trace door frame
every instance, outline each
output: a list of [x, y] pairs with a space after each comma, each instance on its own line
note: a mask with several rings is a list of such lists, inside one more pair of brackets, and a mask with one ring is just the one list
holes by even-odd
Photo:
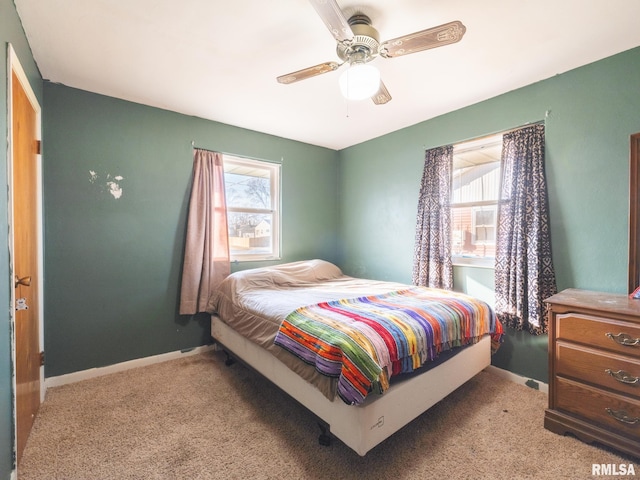
[[630, 179], [629, 186], [630, 184], [629, 197], [630, 201], [629, 218], [629, 253], [628, 276], [628, 292], [631, 293], [640, 286], [640, 245], [638, 244], [640, 241], [640, 132], [630, 135], [630, 160], [629, 165]]
[[[8, 136], [7, 159], [8, 207], [9, 241], [9, 265], [10, 287], [14, 282], [15, 273], [14, 256], [15, 249], [14, 240], [14, 217], [13, 213], [14, 199], [13, 176], [13, 126], [12, 73], [15, 73], [36, 114], [36, 137], [41, 141], [41, 123], [42, 119], [41, 108], [19, 60], [10, 42], [7, 47], [7, 107], [8, 113], [7, 117]], [[36, 274], [39, 279], [38, 303], [39, 351], [43, 351], [44, 341], [43, 310], [44, 310], [43, 225], [42, 152], [36, 155], [36, 218], [38, 229], [36, 241], [37, 255], [37, 270]], [[13, 424], [14, 434], [13, 444], [14, 458], [16, 454], [17, 423], [16, 416], [16, 379], [15, 364], [16, 360], [15, 343], [15, 288], [10, 288], [11, 295], [10, 302], [11, 373], [12, 379]], [[44, 401], [45, 394], [44, 371], [44, 366], [40, 366], [40, 404]]]

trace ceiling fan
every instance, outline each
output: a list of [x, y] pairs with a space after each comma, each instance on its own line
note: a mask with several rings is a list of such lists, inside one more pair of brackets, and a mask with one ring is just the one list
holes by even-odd
[[[371, 98], [375, 104], [385, 104], [392, 98], [379, 76], [378, 70], [368, 63], [377, 57], [393, 58], [437, 47], [448, 45], [460, 41], [467, 28], [459, 21], [455, 21], [400, 37], [380, 43], [378, 31], [372, 26], [370, 18], [363, 13], [357, 13], [346, 19], [335, 0], [309, 0], [337, 42], [337, 54], [343, 63], [330, 61], [277, 77], [277, 81], [283, 84], [288, 84], [336, 70], [347, 62], [349, 69], [344, 72], [340, 79], [341, 90], [347, 98], [356, 99]], [[357, 84], [362, 76], [363, 86], [361, 91]]]

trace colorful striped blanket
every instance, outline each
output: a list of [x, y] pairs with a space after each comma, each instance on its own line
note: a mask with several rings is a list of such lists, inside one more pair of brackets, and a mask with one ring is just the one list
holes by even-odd
[[281, 325], [274, 342], [316, 368], [322, 374], [338, 378], [338, 394], [346, 404], [361, 404], [370, 391], [382, 393], [388, 388], [390, 376], [414, 371], [428, 361], [435, 359], [441, 351], [474, 343], [487, 333], [492, 335], [492, 348], [496, 348], [502, 337], [502, 328], [493, 311], [486, 303], [460, 293], [421, 287], [413, 287], [385, 294], [325, 302], [300, 308], [288, 315]]

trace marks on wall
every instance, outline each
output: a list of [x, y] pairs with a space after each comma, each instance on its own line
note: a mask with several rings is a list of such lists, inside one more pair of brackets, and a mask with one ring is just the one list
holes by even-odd
[[93, 170], [89, 170], [89, 179], [91, 184], [96, 185], [101, 193], [108, 193], [116, 200], [121, 198], [123, 191], [121, 183], [125, 178], [120, 175], [114, 175], [109, 173], [105, 174], [100, 174]]

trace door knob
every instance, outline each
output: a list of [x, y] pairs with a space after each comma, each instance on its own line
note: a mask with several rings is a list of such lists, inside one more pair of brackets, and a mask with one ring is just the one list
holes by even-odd
[[15, 288], [19, 287], [18, 286], [18, 285], [29, 286], [31, 285], [31, 276], [27, 276], [20, 278], [16, 275], [15, 278]]

